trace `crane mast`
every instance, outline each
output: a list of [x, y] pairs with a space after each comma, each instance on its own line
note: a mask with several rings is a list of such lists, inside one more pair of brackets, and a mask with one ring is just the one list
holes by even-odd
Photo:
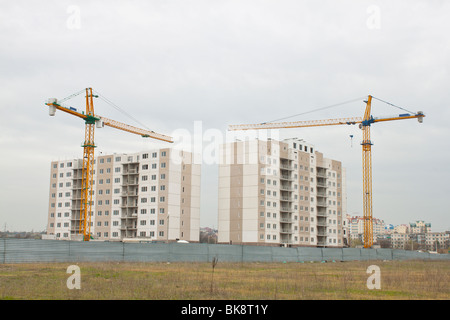
[[363, 175], [363, 217], [364, 237], [363, 241], [364, 247], [369, 248], [373, 246], [373, 216], [372, 212], [373, 208], [372, 203], [372, 160], [371, 149], [372, 143], [370, 137], [370, 116], [372, 96], [368, 96], [367, 104], [361, 128], [363, 133], [362, 147]]
[[91, 214], [93, 188], [93, 170], [92, 166], [94, 163], [94, 153], [95, 145], [94, 140], [95, 122], [93, 101], [92, 88], [86, 88], [86, 113], [87, 117], [85, 119], [85, 139], [83, 145], [83, 160], [82, 175], [81, 198], [80, 220], [79, 233], [84, 236], [84, 241], [89, 241], [90, 236]]

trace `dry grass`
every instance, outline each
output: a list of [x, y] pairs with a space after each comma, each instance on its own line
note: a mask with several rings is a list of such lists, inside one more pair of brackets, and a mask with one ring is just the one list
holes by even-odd
[[[398, 300], [413, 299], [421, 299], [446, 300], [450, 298], [450, 261], [384, 261], [356, 262], [333, 263], [231, 263], [219, 262], [215, 267], [212, 278], [212, 263], [80, 263], [81, 277], [81, 289], [67, 289], [66, 282], [69, 276], [66, 272], [69, 263], [39, 264], [12, 264], [0, 265], [0, 299], [55, 299], [59, 300], [76, 299], [96, 300], [127, 299], [165, 300], [169, 299], [197, 300], [254, 300], [343, 299], [347, 300], [362, 299], [394, 299]], [[381, 290], [369, 290], [366, 285], [369, 275], [365, 272], [370, 264], [378, 265], [381, 270]]]

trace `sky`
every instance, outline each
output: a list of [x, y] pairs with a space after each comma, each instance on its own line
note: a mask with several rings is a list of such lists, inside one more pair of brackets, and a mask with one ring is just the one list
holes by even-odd
[[[395, 225], [422, 220], [431, 223], [433, 231], [450, 230], [450, 211], [446, 199], [450, 194], [450, 135], [448, 102], [450, 78], [450, 2], [444, 0], [372, 1], [356, 0], [238, 0], [64, 1], [19, 1], [0, 1], [0, 147], [1, 153], [0, 228], [15, 231], [41, 231], [46, 229], [51, 161], [82, 157], [81, 143], [84, 138], [84, 124], [80, 119], [61, 112], [49, 118], [46, 102], [49, 97], [61, 99], [90, 86], [125, 112], [121, 112], [99, 100], [95, 101], [95, 113], [132, 125], [145, 127], [160, 133], [176, 136], [183, 131], [186, 147], [196, 137], [205, 150], [227, 138], [227, 125], [265, 122], [288, 117], [288, 120], [314, 120], [363, 115], [367, 96], [371, 95], [413, 112], [422, 111], [427, 115], [421, 125], [416, 119], [373, 124], [371, 128], [373, 147], [373, 216]], [[278, 132], [280, 138], [299, 137], [311, 143], [326, 157], [341, 160], [346, 170], [348, 214], [362, 216], [362, 181], [361, 130], [354, 125], [313, 128], [283, 129]], [[97, 153], [132, 153], [168, 145], [110, 128], [96, 130]], [[202, 156], [201, 226], [217, 227], [217, 164]], [[371, 108], [374, 116], [394, 115], [405, 112], [375, 99]], [[83, 99], [68, 100], [76, 108], [85, 109]], [[323, 108], [351, 100], [352, 102], [330, 108]]]

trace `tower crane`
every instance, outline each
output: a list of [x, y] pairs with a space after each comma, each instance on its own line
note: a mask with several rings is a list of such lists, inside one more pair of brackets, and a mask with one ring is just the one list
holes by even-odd
[[275, 129], [326, 126], [339, 125], [353, 125], [358, 124], [363, 134], [363, 139], [361, 143], [362, 147], [363, 185], [363, 200], [364, 244], [364, 248], [371, 248], [373, 244], [373, 217], [372, 213], [373, 209], [372, 200], [372, 159], [371, 152], [372, 142], [370, 138], [370, 126], [374, 123], [389, 121], [401, 120], [417, 118], [419, 123], [422, 123], [425, 116], [421, 110], [416, 113], [403, 113], [396, 116], [384, 117], [373, 117], [371, 114], [371, 105], [373, 96], [369, 95], [367, 100], [365, 101], [366, 105], [365, 112], [363, 117], [354, 117], [333, 119], [302, 121], [263, 123], [253, 124], [229, 125], [228, 130], [232, 131], [241, 130]]
[[[85, 139], [82, 145], [83, 149], [83, 161], [82, 174], [81, 197], [80, 220], [78, 227], [79, 234], [83, 235], [83, 241], [89, 241], [91, 237], [90, 232], [91, 218], [90, 214], [91, 210], [93, 190], [93, 178], [94, 150], [96, 146], [94, 142], [94, 135], [95, 127], [101, 128], [105, 125], [111, 127], [131, 133], [141, 135], [142, 137], [155, 139], [171, 143], [173, 143], [172, 137], [157, 133], [153, 131], [142, 129], [100, 116], [94, 113], [94, 109], [93, 98], [99, 96], [93, 94], [92, 88], [86, 88], [86, 111], [79, 112], [75, 108], [63, 106], [56, 98], [50, 98], [46, 104], [49, 108], [49, 115], [54, 116], [57, 109], [80, 118], [85, 121]], [[82, 93], [84, 90], [72, 95], [73, 96]]]

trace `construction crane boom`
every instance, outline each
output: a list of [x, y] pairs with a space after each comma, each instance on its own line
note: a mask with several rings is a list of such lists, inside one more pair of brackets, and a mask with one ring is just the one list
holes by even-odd
[[100, 128], [106, 125], [120, 130], [139, 135], [146, 138], [151, 138], [171, 143], [173, 143], [172, 137], [157, 133], [153, 131], [142, 129], [100, 116], [94, 113], [94, 109], [93, 98], [98, 96], [93, 95], [92, 88], [86, 88], [86, 111], [79, 112], [77, 109], [70, 107], [65, 107], [60, 104], [56, 98], [50, 98], [46, 104], [49, 108], [49, 115], [54, 116], [57, 109], [85, 120], [85, 141], [82, 143], [83, 151], [82, 183], [81, 188], [81, 203], [78, 230], [79, 234], [83, 235], [83, 241], [89, 241], [91, 237], [90, 229], [91, 221], [91, 214], [93, 187], [93, 178], [94, 150], [96, 146], [94, 140], [95, 127]]
[[288, 128], [315, 127], [321, 126], [344, 125], [353, 125], [358, 124], [363, 133], [362, 147], [363, 177], [363, 194], [364, 248], [370, 248], [373, 244], [373, 216], [372, 193], [372, 161], [371, 150], [372, 142], [370, 138], [370, 128], [371, 124], [379, 122], [401, 120], [417, 118], [420, 124], [425, 116], [421, 111], [414, 113], [405, 113], [393, 116], [385, 117], [372, 117], [371, 112], [372, 95], [369, 95], [367, 100], [365, 112], [363, 117], [355, 117], [331, 119], [302, 121], [264, 123], [254, 124], [228, 125], [228, 130], [232, 131], [243, 130], [277, 129]]

